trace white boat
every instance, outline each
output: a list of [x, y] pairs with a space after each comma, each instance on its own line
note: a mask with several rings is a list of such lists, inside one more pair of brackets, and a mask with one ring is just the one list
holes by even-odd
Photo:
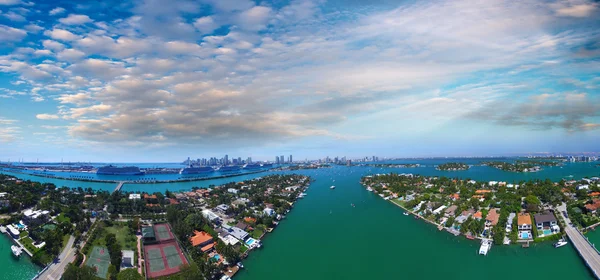
[[22, 249], [20, 247], [13, 245], [11, 247], [12, 252], [15, 257], [20, 257], [21, 253], [22, 253]]
[[237, 265], [239, 268], [244, 268], [243, 264], [240, 262], [238, 262]]
[[367, 190], [371, 192], [374, 190], [370, 187], [368, 187]]
[[408, 212], [404, 212], [403, 215], [408, 216], [410, 214]]
[[567, 244], [566, 240], [562, 239], [558, 240], [554, 245], [554, 247], [557, 248], [561, 247]]
[[479, 250], [479, 254], [482, 255], [487, 255], [487, 254], [491, 248], [492, 244], [492, 240], [482, 239], [481, 245]]
[[335, 186], [332, 185], [330, 188], [331, 189], [335, 189]]

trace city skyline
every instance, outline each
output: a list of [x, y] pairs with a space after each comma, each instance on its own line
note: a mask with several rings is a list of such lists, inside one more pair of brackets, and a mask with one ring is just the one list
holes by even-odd
[[276, 154], [303, 159], [339, 154], [351, 158], [372, 154], [400, 157], [486, 156], [537, 153], [597, 152], [600, 133], [600, 22], [598, 2], [583, 0], [559, 1], [379, 1], [300, 0], [284, 1], [168, 1], [153, 0], [76, 3], [69, 1], [40, 2], [0, 1], [0, 155], [2, 160], [23, 158], [44, 161], [145, 162], [177, 162], [191, 154], [236, 154], [271, 162]]

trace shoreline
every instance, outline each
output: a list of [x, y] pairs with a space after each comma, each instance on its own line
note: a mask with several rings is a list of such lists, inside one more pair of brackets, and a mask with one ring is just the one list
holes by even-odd
[[123, 182], [126, 184], [157, 184], [174, 183], [185, 182], [204, 181], [208, 180], [219, 179], [249, 175], [267, 172], [273, 170], [268, 169], [266, 170], [254, 171], [245, 173], [235, 174], [229, 174], [210, 177], [197, 178], [183, 179], [170, 180], [158, 181], [157, 180], [151, 181], [138, 181], [116, 180], [102, 180], [86, 179], [70, 178], [53, 176], [37, 174], [31, 174], [23, 172], [10, 171], [0, 170], [0, 174], [4, 174], [8, 175], [19, 174], [37, 177], [44, 178], [63, 180], [83, 182], [102, 183], [115, 183], [117, 184]]

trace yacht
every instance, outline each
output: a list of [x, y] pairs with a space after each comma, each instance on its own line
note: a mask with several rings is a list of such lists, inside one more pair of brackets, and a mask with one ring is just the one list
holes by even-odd
[[403, 215], [408, 216], [410, 214], [408, 212], [404, 212]]
[[22, 249], [20, 247], [13, 245], [11, 247], [12, 252], [15, 257], [20, 257], [21, 253], [22, 253]]
[[374, 190], [370, 187], [368, 187], [367, 190], [371, 192]]
[[487, 255], [487, 254], [491, 248], [492, 244], [492, 241], [487, 239], [482, 239], [481, 245], [479, 250], [479, 254], [482, 255]]
[[244, 268], [243, 264], [240, 262], [238, 262], [237, 265], [239, 268]]
[[332, 185], [330, 188], [331, 189], [335, 189], [335, 186]]
[[555, 246], [553, 247], [557, 248], [561, 247], [567, 244], [567, 241], [563, 239], [561, 239], [553, 245]]

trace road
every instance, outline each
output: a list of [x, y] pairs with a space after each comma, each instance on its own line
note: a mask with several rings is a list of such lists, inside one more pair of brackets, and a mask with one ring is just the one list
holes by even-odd
[[76, 249], [72, 247], [75, 240], [74, 236], [70, 236], [67, 244], [61, 253], [58, 258], [58, 262], [51, 264], [50, 268], [46, 270], [43, 274], [39, 276], [38, 280], [39, 279], [59, 280], [61, 277], [65, 269], [68, 264], [73, 262], [75, 258], [75, 253]]
[[599, 279], [600, 265], [600, 255], [598, 252], [575, 227], [571, 226], [571, 222], [569, 218], [564, 215], [562, 211], [566, 211], [566, 206], [564, 203], [557, 208], [564, 219], [566, 224], [565, 227], [565, 232], [571, 241], [574, 246], [577, 250], [595, 276]]

